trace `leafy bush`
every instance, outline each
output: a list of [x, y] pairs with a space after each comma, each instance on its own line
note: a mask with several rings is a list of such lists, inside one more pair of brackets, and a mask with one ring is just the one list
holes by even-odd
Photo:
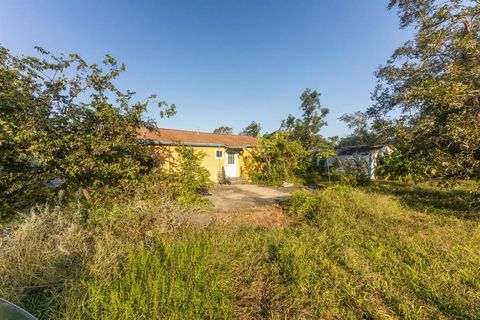
[[361, 186], [366, 186], [370, 184], [371, 180], [368, 174], [368, 167], [366, 163], [357, 159], [352, 163], [345, 163], [343, 166], [343, 172], [340, 176], [340, 180], [341, 184], [354, 187]]
[[286, 202], [288, 209], [288, 213], [293, 216], [301, 218], [311, 218], [313, 214], [317, 214], [318, 208], [317, 203], [318, 205], [318, 198], [315, 193], [304, 191], [300, 191], [293, 194]]
[[415, 161], [408, 158], [405, 154], [398, 150], [387, 156], [381, 158], [379, 164], [377, 165], [376, 172], [377, 175], [382, 177], [387, 180], [408, 181], [413, 182], [419, 181], [423, 175], [419, 174], [417, 168]]
[[210, 202], [204, 195], [213, 184], [210, 178], [210, 173], [206, 168], [202, 166], [202, 161], [205, 156], [203, 152], [196, 152], [192, 147], [184, 146], [180, 146], [175, 149], [176, 154], [168, 169], [159, 167], [148, 174], [142, 176], [134, 180], [123, 180], [116, 187], [103, 187], [103, 193], [95, 198], [94, 207], [107, 208], [124, 205], [130, 205], [136, 202], [144, 202], [149, 203], [161, 201], [174, 202], [183, 206], [188, 206], [190, 210], [207, 206]]
[[289, 140], [286, 134], [282, 133], [277, 133], [270, 137], [260, 138], [260, 145], [252, 149], [249, 154], [245, 158], [245, 169], [247, 175], [252, 182], [273, 185], [278, 185], [285, 181], [294, 182], [298, 182], [304, 175], [306, 171], [307, 159], [308, 154], [299, 142]]
[[337, 158], [333, 164], [329, 166], [328, 171], [329, 180], [334, 180], [332, 181], [342, 185], [354, 187], [362, 186], [366, 186], [370, 184], [371, 180], [369, 174], [368, 164], [359, 157], [354, 157], [353, 161], [349, 161], [341, 160]]
[[[125, 70], [125, 66], [107, 54], [101, 65], [89, 64], [76, 54], [56, 56], [40, 48], [38, 56], [15, 57], [5, 48], [0, 46], [0, 195], [0, 215], [11, 214], [14, 210], [34, 204], [40, 198], [44, 200], [43, 192], [53, 186], [52, 181], [57, 181], [63, 189], [76, 191], [81, 188], [86, 198], [91, 198], [92, 190], [102, 194], [103, 187], [114, 187], [126, 180], [135, 180], [153, 169], [153, 155], [150, 149], [138, 144], [137, 131], [142, 126], [153, 128], [153, 121], [144, 118], [143, 113], [155, 97], [151, 97], [144, 102], [132, 102], [134, 95], [132, 91], [122, 92], [115, 86], [114, 81]], [[175, 110], [174, 105], [160, 111], [162, 116], [172, 116]], [[159, 108], [167, 106], [163, 101], [158, 103]]]
[[202, 195], [213, 183], [210, 179], [210, 174], [208, 170], [202, 166], [202, 160], [205, 156], [205, 154], [201, 152], [197, 152], [191, 147], [181, 146], [175, 149], [177, 155], [176, 162], [171, 169], [164, 173], [162, 179], [166, 184], [165, 193], [176, 199], [182, 204], [200, 204], [209, 202]]

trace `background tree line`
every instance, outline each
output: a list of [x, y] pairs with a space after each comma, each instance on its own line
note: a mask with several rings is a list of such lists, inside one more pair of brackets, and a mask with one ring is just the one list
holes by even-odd
[[[239, 133], [241, 135], [255, 137], [259, 136], [261, 131], [261, 126], [258, 122], [253, 121]], [[233, 132], [233, 128], [228, 126], [221, 126], [213, 130], [214, 135], [215, 134], [234, 134]]]

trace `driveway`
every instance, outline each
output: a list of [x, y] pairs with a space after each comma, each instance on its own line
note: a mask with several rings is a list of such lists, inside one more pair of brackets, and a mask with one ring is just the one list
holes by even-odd
[[240, 185], [220, 185], [209, 190], [209, 194], [207, 197], [213, 202], [214, 206], [217, 211], [235, 211], [260, 206], [269, 205], [277, 203], [282, 199], [287, 197], [295, 190], [292, 188], [283, 188], [269, 187], [247, 184], [242, 184]]

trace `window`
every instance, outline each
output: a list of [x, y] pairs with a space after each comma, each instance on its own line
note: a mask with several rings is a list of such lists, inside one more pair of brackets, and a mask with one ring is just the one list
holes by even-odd
[[223, 158], [223, 150], [218, 149], [217, 151], [216, 149], [216, 153], [215, 155], [216, 159], [220, 159]]
[[235, 164], [235, 157], [234, 153], [227, 153], [228, 160], [228, 164], [231, 165]]

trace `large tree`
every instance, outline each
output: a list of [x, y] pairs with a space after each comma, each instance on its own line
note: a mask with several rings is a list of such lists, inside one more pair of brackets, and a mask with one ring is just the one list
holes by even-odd
[[340, 139], [336, 145], [340, 147], [356, 145], [391, 144], [398, 146], [402, 145], [403, 143], [397, 139], [397, 134], [403, 127], [401, 121], [382, 118], [369, 119], [367, 112], [357, 111], [353, 113], [342, 115], [339, 119], [347, 124], [348, 128], [354, 131], [349, 135]]
[[320, 99], [320, 93], [315, 90], [307, 89], [300, 95], [302, 115], [301, 118], [297, 118], [292, 115], [288, 115], [287, 119], [283, 120], [279, 131], [284, 131], [289, 133], [289, 138], [300, 142], [306, 150], [310, 150], [325, 144], [325, 139], [320, 134], [320, 129], [327, 125], [325, 118], [329, 111], [330, 110], [321, 106]]
[[249, 136], [253, 137], [257, 137], [260, 133], [261, 129], [261, 125], [258, 123], [254, 121], [253, 121], [245, 128], [244, 128], [240, 134], [241, 135]]
[[221, 126], [213, 130], [213, 133], [216, 134], [233, 134], [233, 128], [231, 127], [225, 126]]
[[390, 60], [376, 72], [379, 82], [373, 96], [375, 103], [367, 112], [373, 118], [400, 112], [403, 121], [409, 129], [401, 132], [400, 136], [408, 145], [408, 156], [417, 161], [425, 174], [443, 178], [480, 177], [480, 6], [478, 0], [454, 0], [446, 1], [424, 0], [390, 0], [389, 8], [397, 8], [401, 27], [416, 31], [414, 37], [394, 52]]
[[[153, 128], [153, 123], [143, 117], [143, 112], [155, 96], [140, 102], [132, 102], [134, 92], [123, 92], [116, 88], [113, 81], [126, 69], [108, 54], [101, 65], [89, 64], [76, 54], [64, 55], [54, 55], [38, 47], [39, 56], [15, 57], [5, 48], [0, 46], [0, 210], [7, 211], [17, 204], [25, 203], [27, 196], [38, 194], [38, 189], [43, 189], [53, 179], [60, 179], [63, 188], [84, 190], [84, 194], [88, 196], [93, 188], [116, 185], [128, 179], [134, 179], [140, 174], [149, 170], [153, 161], [148, 149], [139, 145], [137, 139], [137, 129], [144, 126]], [[161, 109], [161, 116], [170, 116], [175, 112], [172, 104], [166, 109]], [[166, 104], [162, 101], [157, 104], [163, 108]]]

